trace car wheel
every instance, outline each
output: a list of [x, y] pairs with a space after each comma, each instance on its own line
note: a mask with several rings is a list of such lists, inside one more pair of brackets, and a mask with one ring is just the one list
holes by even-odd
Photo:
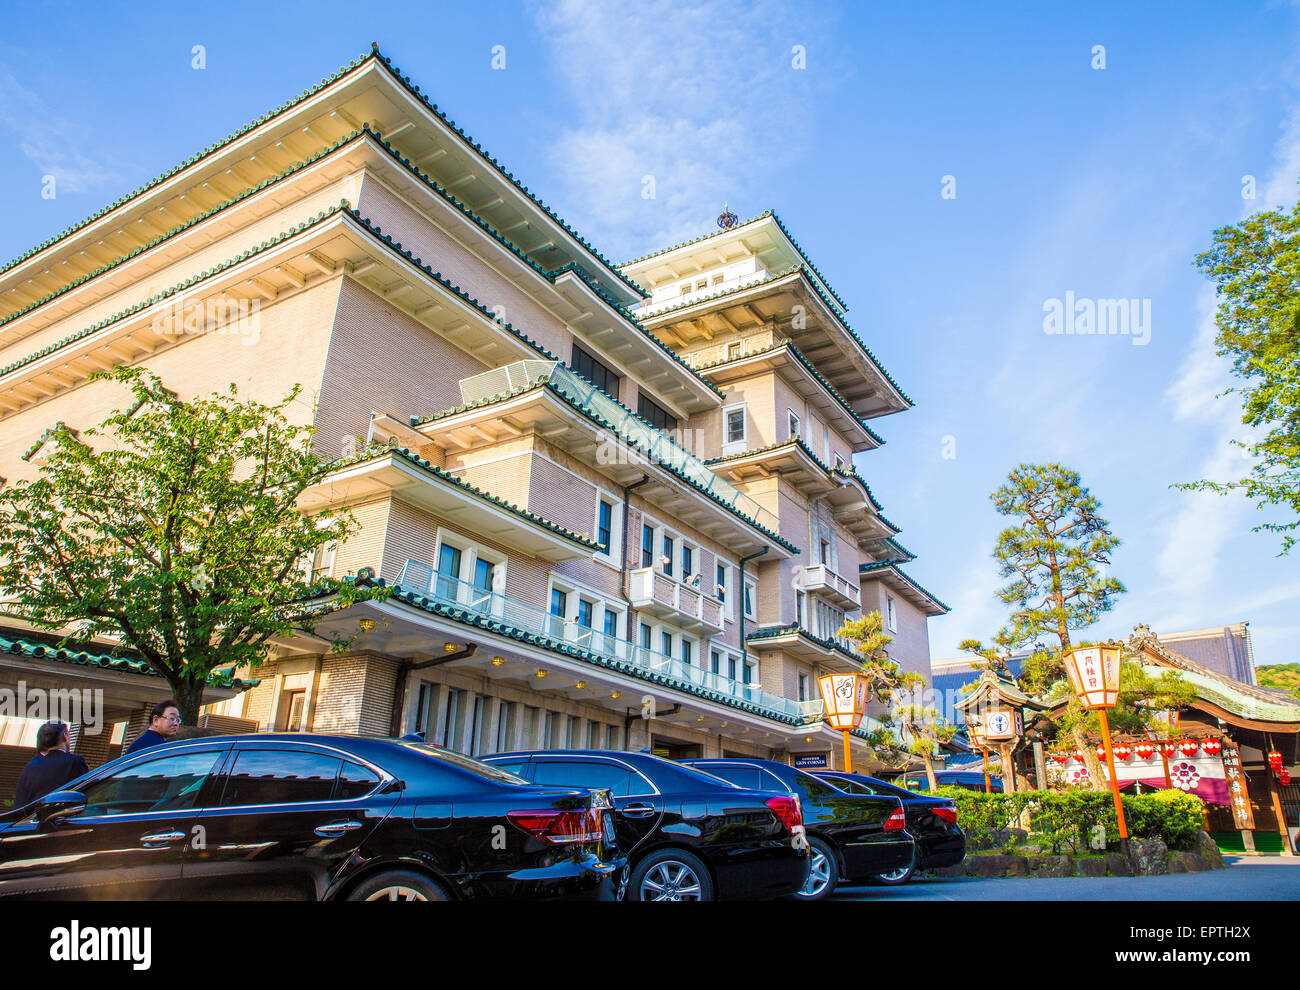
[[830, 845], [822, 839], [815, 837], [809, 837], [809, 874], [802, 889], [791, 896], [796, 901], [818, 901], [830, 895], [838, 884], [838, 866], [835, 854]]
[[391, 871], [378, 874], [363, 881], [350, 892], [347, 899], [353, 901], [445, 901], [450, 898], [440, 885], [421, 874], [409, 871]]
[[628, 891], [628, 899], [638, 901], [712, 901], [714, 897], [713, 883], [703, 863], [695, 856], [685, 851], [669, 849], [653, 853], [641, 860], [633, 872]]
[[913, 851], [912, 859], [904, 866], [889, 872], [877, 874], [870, 877], [870, 882], [877, 885], [892, 886], [905, 884], [912, 878], [916, 869], [917, 859], [915, 851]]

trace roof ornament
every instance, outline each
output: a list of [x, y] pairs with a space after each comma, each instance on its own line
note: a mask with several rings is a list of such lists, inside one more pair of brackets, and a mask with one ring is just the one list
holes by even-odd
[[727, 203], [724, 202], [724, 210], [718, 217], [716, 222], [719, 228], [725, 230], [732, 228], [738, 223], [739, 218], [728, 210]]

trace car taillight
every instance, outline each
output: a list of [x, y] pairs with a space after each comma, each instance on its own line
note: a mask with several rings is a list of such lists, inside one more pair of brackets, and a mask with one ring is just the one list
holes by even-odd
[[793, 833], [803, 824], [800, 804], [796, 797], [777, 796], [767, 799], [766, 804], [783, 824]]
[[550, 810], [509, 812], [507, 817], [517, 828], [544, 841], [555, 844], [599, 841], [602, 837], [602, 825], [598, 810], [591, 808], [581, 810], [563, 811]]
[[955, 807], [951, 806], [935, 806], [930, 809], [933, 814], [938, 818], [955, 825], [957, 822], [957, 812]]
[[902, 808], [898, 807], [885, 819], [883, 827], [887, 831], [901, 830], [905, 828], [906, 820], [904, 812]]

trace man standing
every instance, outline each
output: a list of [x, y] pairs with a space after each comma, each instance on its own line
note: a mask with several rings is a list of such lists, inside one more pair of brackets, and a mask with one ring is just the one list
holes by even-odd
[[172, 699], [166, 699], [157, 703], [151, 710], [150, 727], [135, 740], [127, 750], [128, 754], [167, 742], [175, 735], [180, 726], [180, 716], [178, 707]]
[[21, 772], [17, 784], [14, 801], [14, 808], [19, 808], [41, 797], [58, 790], [66, 783], [88, 773], [88, 767], [83, 755], [69, 753], [69, 735], [67, 726], [60, 722], [47, 722], [40, 727], [37, 734], [38, 755], [33, 758]]

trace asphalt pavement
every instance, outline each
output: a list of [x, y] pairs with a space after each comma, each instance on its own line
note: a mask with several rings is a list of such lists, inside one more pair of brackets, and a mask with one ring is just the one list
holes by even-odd
[[837, 890], [832, 900], [942, 900], [1145, 901], [1300, 901], [1300, 857], [1271, 857], [1226, 857], [1229, 868], [1204, 872], [1145, 877], [1067, 878], [1016, 878], [994, 879], [968, 878], [919, 878], [899, 887], [847, 887]]

